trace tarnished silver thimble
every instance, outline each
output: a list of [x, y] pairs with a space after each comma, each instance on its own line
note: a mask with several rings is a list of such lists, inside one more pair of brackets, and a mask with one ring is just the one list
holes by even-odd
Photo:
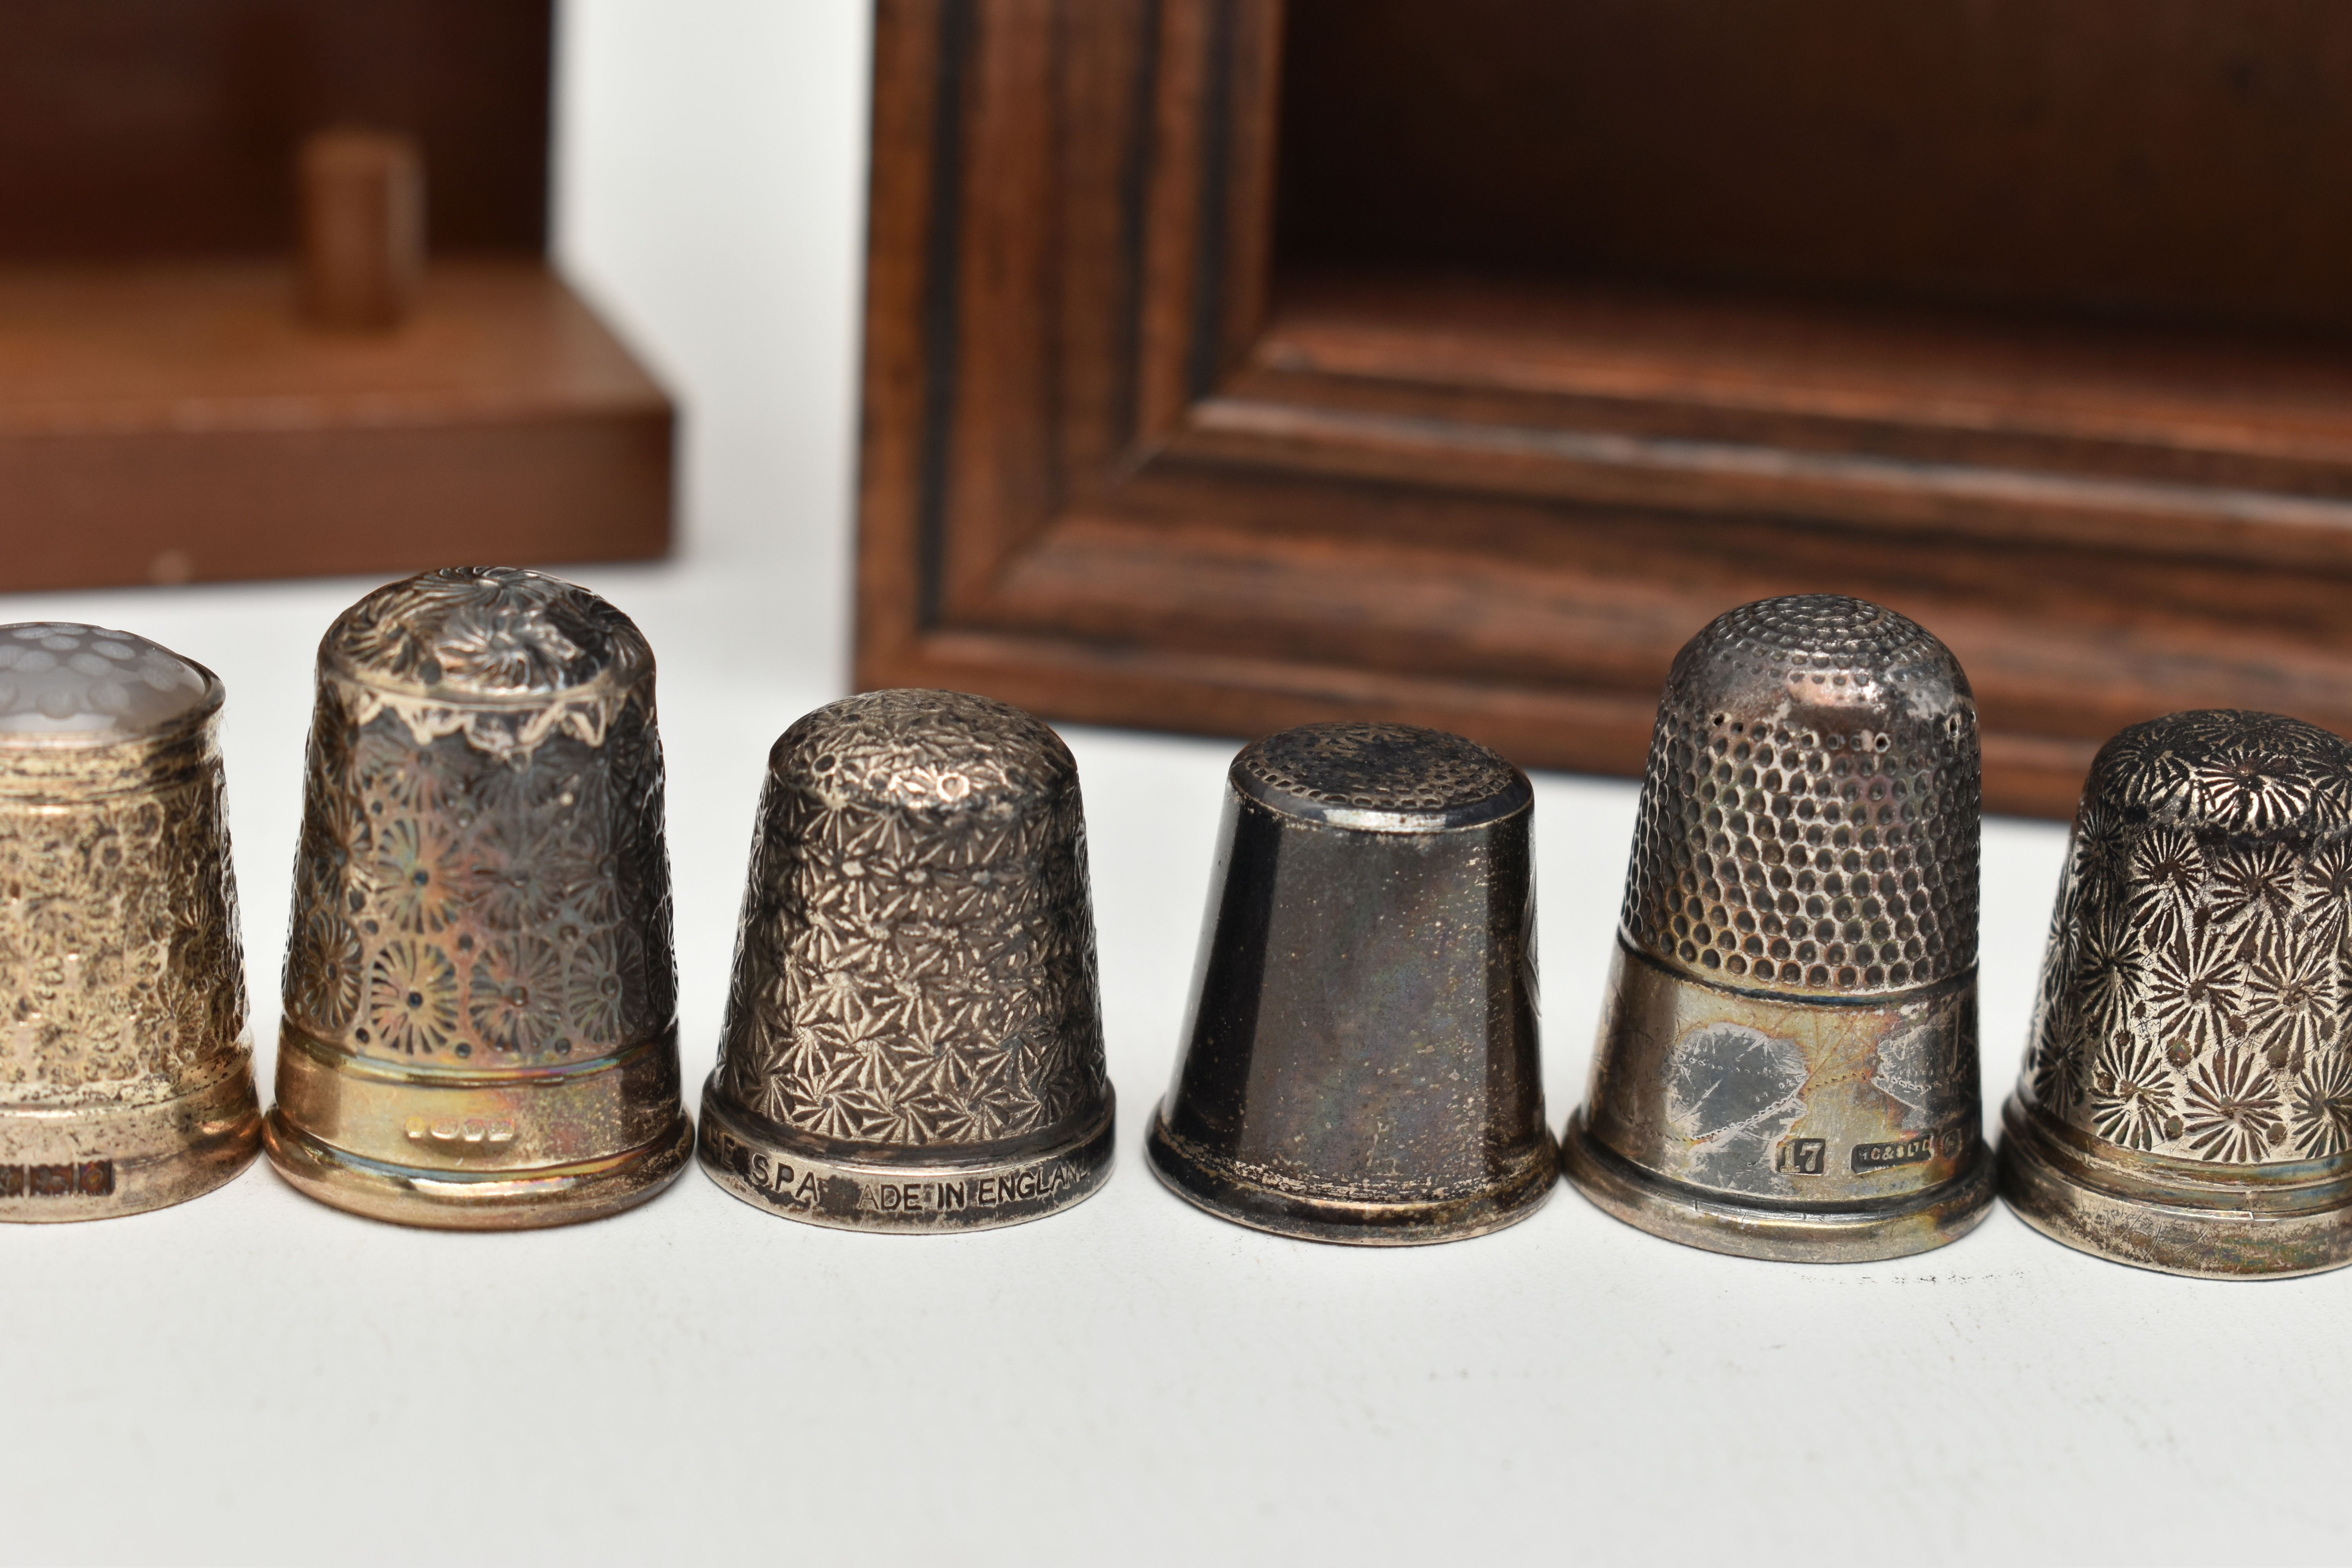
[[131, 1214], [178, 1203], [226, 1183], [252, 1159], [260, 1139], [216, 724], [224, 689], [210, 671], [133, 635], [72, 624], [0, 626], [0, 1221], [70, 1221]]
[[441, 1228], [523, 1228], [596, 1217], [646, 1200], [683, 1169], [693, 1138], [680, 1097], [661, 752], [655, 724], [653, 658], [635, 625], [593, 593], [533, 572], [457, 567], [379, 588], [340, 616], [321, 641], [287, 966], [276, 1103], [268, 1119], [268, 1147], [278, 1171], [310, 1196], [371, 1216]]
[[2197, 710], [2127, 728], [2099, 752], [2086, 781], [2059, 889], [2024, 1074], [2003, 1111], [2002, 1193], [2027, 1222], [2070, 1246], [2125, 1263], [2179, 1274], [2218, 1278], [2305, 1274], [2352, 1263], [2352, 744], [2296, 720], [2253, 712]]
[[1752, 603], [1717, 618], [1678, 653], [1662, 699], [1644, 779], [1612, 977], [1585, 1104], [1570, 1120], [1563, 1145], [1567, 1176], [1603, 1209], [1653, 1234], [1706, 1249], [1767, 1258], [1845, 1262], [1902, 1256], [1950, 1242], [1981, 1219], [1993, 1195], [1993, 1164], [1982, 1140], [1976, 1005], [1980, 791], [1978, 721], [1966, 675], [1940, 641], [1905, 616], [1853, 598], [1806, 595]]
[[1545, 1123], [1539, 1073], [1530, 836], [1533, 797], [1526, 776], [1494, 752], [1455, 735], [1398, 724], [1313, 723], [1254, 742], [1232, 763], [1184, 1045], [1146, 1143], [1153, 1169], [1177, 1194], [1219, 1216], [1286, 1236], [1369, 1246], [1454, 1240], [1503, 1227], [1535, 1211], [1557, 1178], [1557, 1149]]
[[1082, 804], [1075, 761], [1057, 735], [1026, 712], [991, 699], [947, 691], [900, 689], [851, 697], [803, 716], [773, 745], [759, 811], [719, 1060], [704, 1093], [700, 1161], [724, 1190], [766, 1211], [838, 1228], [914, 1233], [981, 1229], [1039, 1219], [1089, 1196], [1109, 1175], [1115, 1103], [1105, 1068]]

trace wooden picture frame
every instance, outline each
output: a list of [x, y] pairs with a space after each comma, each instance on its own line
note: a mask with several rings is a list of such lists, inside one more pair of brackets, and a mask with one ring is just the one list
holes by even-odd
[[[1624, 242], [1604, 266], [1454, 267], [1397, 241], [1392, 266], [1300, 262], [1282, 142], [1329, 163], [1362, 141], [1331, 105], [1364, 73], [1307, 48], [1333, 25], [1330, 0], [880, 0], [877, 28], [856, 677], [860, 686], [930, 685], [987, 692], [1056, 718], [1244, 735], [1321, 718], [1387, 717], [1468, 733], [1528, 765], [1638, 773], [1660, 685], [1675, 649], [1721, 610], [1773, 593], [1846, 591], [1901, 608], [1942, 636], [1969, 668], [1982, 715], [1989, 809], [2068, 816], [2095, 747], [2123, 725], [2182, 707], [2252, 706], [2352, 731], [2352, 353], [2345, 349], [2352, 223], [2305, 233], [2294, 268], [2218, 244], [2184, 260], [2159, 242], [2332, 199], [2294, 159], [2252, 189], [2220, 154], [2158, 203], [2062, 210], [2041, 230], [1993, 233], [1948, 289], [1930, 265], [1974, 231], [1910, 234], [1862, 202], [1759, 240], [1733, 278], [1677, 268], [1674, 246], [1698, 243], [1631, 194], [1578, 180]], [[2169, 17], [2193, 134], [2251, 160], [2283, 140], [2352, 130], [2352, 109], [2306, 90], [2290, 113], [2228, 73], [2247, 59], [2352, 87], [2352, 30], [2317, 5], [2281, 0], [2255, 17], [2153, 0]], [[1942, 8], [2056, 74], [2119, 28], [2163, 32], [2089, 0], [2033, 5]], [[1519, 25], [1495, 1], [1357, 0], [1350, 47], [1416, 51], [1411, 6], [1498, 29]], [[2035, 177], [2032, 149], [1972, 129], [1963, 104], [1935, 136], [1971, 192]], [[1657, 16], [1700, 24], [1709, 0], [1591, 8], [1632, 71], [1677, 45]], [[2154, 133], [2125, 88], [2104, 76], [2069, 100], [2126, 148]], [[1828, 103], [1878, 68], [1790, 34], [1789, 52]], [[1790, 26], [1863, 29], [1871, 7], [1793, 0]], [[1396, 177], [1423, 202], [1447, 201], [1444, 163]], [[1320, 95], [1313, 125], [1286, 122], [1285, 89]], [[1925, 198], [1893, 216], [1932, 225], [1953, 204]], [[2126, 153], [2048, 179], [2109, 179]], [[1463, 118], [1432, 110], [1410, 152]], [[1377, 201], [1389, 164], [1357, 181]], [[1410, 92], [1416, 59], [1388, 68]], [[2083, 36], [2028, 36], [2048, 20]]]

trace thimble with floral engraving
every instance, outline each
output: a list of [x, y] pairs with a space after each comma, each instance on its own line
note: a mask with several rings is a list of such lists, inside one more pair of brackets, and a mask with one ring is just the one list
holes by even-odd
[[2002, 1193], [2028, 1223], [2074, 1247], [2138, 1267], [2209, 1278], [2294, 1275], [2352, 1263], [2352, 744], [2302, 721], [2263, 713], [2196, 710], [2127, 728], [2098, 752], [2085, 784], [2059, 889], [2024, 1074], [2003, 1111]]
[[533, 572], [460, 567], [425, 574], [374, 591], [337, 619], [321, 643], [287, 964], [276, 1104], [268, 1117], [268, 1148], [278, 1172], [310, 1196], [373, 1217], [446, 1228], [517, 1228], [595, 1218], [647, 1199], [683, 1168], [693, 1137], [680, 1100], [660, 746], [655, 726], [653, 658], [637, 627], [593, 593]]
[[1827, 1262], [1896, 1258], [1955, 1240], [1982, 1218], [1993, 1195], [1993, 1163], [1982, 1140], [1976, 1004], [1981, 768], [1973, 697], [1958, 663], [1936, 637], [1904, 616], [1855, 598], [1809, 595], [1762, 601], [1724, 614], [1682, 649], [1662, 698], [1643, 789], [1613, 965], [1585, 1105], [1571, 1118], [1562, 1147], [1568, 1178], [1601, 1208], [1643, 1229], [1697, 1247], [1759, 1258]]
[[1091, 1194], [1110, 1173], [1115, 1106], [1105, 1068], [1082, 805], [1075, 761], [1058, 736], [1026, 712], [984, 697], [906, 689], [855, 696], [804, 715], [773, 746], [759, 811], [719, 1060], [704, 1093], [700, 1161], [725, 1191], [765, 1211], [837, 1228], [908, 1232], [972, 1231], [1055, 1214]]
[[1153, 1170], [1178, 1195], [1225, 1219], [1290, 1237], [1367, 1246], [1450, 1241], [1497, 1229], [1535, 1212], [1557, 1179], [1557, 1149], [1545, 1123], [1539, 1073], [1530, 840], [1532, 794], [1527, 778], [1497, 753], [1455, 735], [1392, 723], [1312, 723], [1255, 742], [1232, 763], [1183, 1048], [1146, 1142]]
[[44, 623], [0, 627], [0, 1221], [71, 1221], [137, 1213], [194, 1198], [232, 1178], [253, 1158], [260, 1140], [216, 725], [224, 690], [212, 673], [140, 637], [75, 624]]

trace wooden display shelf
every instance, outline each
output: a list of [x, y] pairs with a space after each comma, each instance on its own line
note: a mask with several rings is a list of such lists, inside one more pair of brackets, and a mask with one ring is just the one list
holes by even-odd
[[1729, 0], [1527, 6], [1506, 0], [1114, 0], [1055, 11], [1005, 0], [882, 0], [877, 19], [857, 672], [860, 683], [960, 686], [1074, 719], [1247, 734], [1312, 719], [1384, 716], [1467, 732], [1528, 764], [1638, 773], [1659, 689], [1675, 649], [1721, 610], [1774, 593], [1845, 591], [1903, 609], [1947, 639], [1971, 674], [1983, 721], [1989, 806], [2065, 816], [2097, 744], [2127, 723], [2188, 706], [2262, 707], [2352, 732], [2352, 233], [2342, 173], [2299, 153], [2352, 102], [2351, 13], [2301, 0], [2248, 12], [2159, 0], [2160, 27], [2125, 6], [1934, 0], [1903, 7], [1795, 0], [1763, 14]]
[[0, 269], [0, 589], [331, 574], [394, 574], [457, 562], [611, 559], [658, 556], [668, 545], [672, 413], [661, 391], [580, 300], [536, 258], [435, 261], [417, 312], [397, 331], [381, 334], [321, 331], [298, 320], [289, 266], [206, 259]]

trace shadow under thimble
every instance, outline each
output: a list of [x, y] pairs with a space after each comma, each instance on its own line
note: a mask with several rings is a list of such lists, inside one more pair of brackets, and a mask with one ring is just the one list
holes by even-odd
[[1993, 1197], [1993, 1165], [1982, 1136], [1976, 995], [1980, 768], [1974, 702], [1959, 664], [1933, 635], [1895, 613], [1851, 597], [1802, 595], [1758, 602], [1721, 616], [1678, 653], [1661, 701], [1643, 785], [1612, 972], [1586, 1097], [1561, 1142], [1567, 1178], [1603, 1210], [1654, 1235], [1709, 1250], [1771, 1259], [1843, 1263], [1904, 1256], [1954, 1241], [1982, 1219]]
[[136, 636], [72, 623], [0, 626], [0, 1221], [79, 1221], [137, 1213], [189, 1200], [230, 1180], [250, 1162], [261, 1144], [217, 732], [223, 687], [209, 671]]
[[2279, 1277], [2327, 1270], [2352, 1262], [2352, 1050], [2341, 958], [2352, 929], [2352, 744], [2315, 726], [2273, 714], [2208, 710], [2176, 714], [2123, 731], [2100, 751], [2087, 777], [2058, 893], [2024, 1072], [2002, 1112], [2001, 1192], [2022, 1219], [2067, 1246], [2128, 1265], [2200, 1278]]
[[824, 707], [797, 721], [773, 746], [759, 813], [720, 1059], [704, 1091], [700, 1161], [728, 1193], [765, 1211], [834, 1228], [898, 1232], [973, 1231], [1041, 1218], [1083, 1200], [1107, 1181], [1113, 1161], [1114, 1097], [1105, 1069], [1081, 796], [1075, 762], [1058, 736], [1028, 713], [989, 698], [915, 689], [866, 693]]
[[268, 1148], [278, 1172], [310, 1196], [375, 1218], [446, 1228], [522, 1228], [591, 1219], [644, 1202], [683, 1170], [693, 1139], [680, 1095], [660, 746], [655, 726], [652, 657], [635, 626], [595, 595], [549, 576], [504, 568], [448, 568], [379, 588], [343, 614], [322, 639], [289, 950], [276, 1102], [267, 1120]]
[[1289, 1237], [1363, 1245], [1414, 1245], [1474, 1237], [1525, 1218], [1549, 1194], [1558, 1156], [1542, 1111], [1536, 1002], [1530, 788], [1523, 774], [1495, 752], [1449, 733], [1384, 723], [1332, 723], [1289, 730], [1245, 747], [1232, 765], [1184, 1047], [1146, 1142], [1153, 1170], [1177, 1194], [1223, 1218]]

